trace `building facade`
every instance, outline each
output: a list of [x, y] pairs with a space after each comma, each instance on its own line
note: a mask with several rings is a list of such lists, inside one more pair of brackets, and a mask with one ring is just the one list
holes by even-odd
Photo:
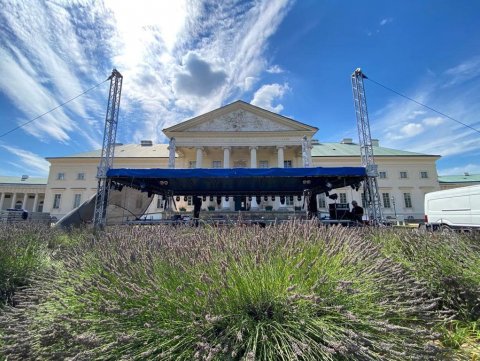
[[14, 177], [0, 176], [0, 210], [13, 209], [23, 209], [32, 212], [41, 212], [46, 211], [44, 208], [45, 192], [47, 184], [47, 179], [43, 178], [32, 178], [25, 175], [20, 177]]
[[[233, 103], [163, 130], [164, 134], [175, 143], [175, 168], [237, 168], [310, 167], [326, 167], [361, 166], [359, 145], [347, 138], [338, 143], [323, 143], [313, 138], [319, 129], [240, 101]], [[425, 193], [440, 189], [435, 163], [439, 156], [396, 150], [382, 147], [376, 140], [373, 148], [379, 171], [378, 185], [385, 216], [400, 216], [417, 219], [423, 219], [423, 202]], [[45, 193], [45, 210], [58, 219], [95, 194], [97, 187], [96, 173], [100, 158], [101, 150], [62, 157], [47, 158], [51, 165]], [[113, 168], [166, 168], [170, 165], [168, 144], [153, 144], [149, 140], [138, 144], [116, 145]], [[278, 197], [263, 199], [257, 204], [255, 197], [251, 199], [236, 197], [222, 197], [222, 199], [206, 199], [202, 207], [206, 210], [226, 210], [231, 211], [277, 209], [297, 210], [303, 206], [303, 199], [288, 196], [283, 205]], [[349, 203], [354, 200], [362, 204], [362, 190], [356, 191], [350, 187], [333, 190], [338, 196], [336, 202]], [[148, 213], [163, 212], [161, 199], [154, 195]], [[318, 203], [320, 212], [328, 212], [328, 204], [334, 201], [319, 194]], [[189, 210], [193, 208], [189, 197], [177, 201], [177, 208]]]

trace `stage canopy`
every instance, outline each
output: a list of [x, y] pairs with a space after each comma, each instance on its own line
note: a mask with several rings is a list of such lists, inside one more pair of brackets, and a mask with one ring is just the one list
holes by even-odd
[[367, 175], [364, 167], [315, 167], [313, 168], [247, 168], [219, 169], [205, 169], [201, 168], [191, 169], [129, 169], [125, 168], [111, 169], [107, 172], [107, 176], [116, 187], [128, 186], [145, 192], [166, 195], [226, 196], [243, 195], [302, 195], [305, 190], [310, 190], [314, 193], [321, 193], [345, 186], [350, 186], [358, 188]]

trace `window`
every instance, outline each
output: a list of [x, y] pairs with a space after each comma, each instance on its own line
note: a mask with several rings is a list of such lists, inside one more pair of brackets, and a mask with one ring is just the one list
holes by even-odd
[[347, 194], [345, 193], [339, 193], [339, 202], [342, 203], [347, 203]]
[[57, 174], [57, 178], [55, 179], [60, 180], [65, 180], [65, 173], [62, 172]]
[[85, 173], [78, 173], [77, 176], [77, 180], [84, 180], [85, 178]]
[[428, 177], [428, 172], [426, 171], [421, 171], [420, 173], [420, 177], [423, 179], [427, 179]]
[[212, 160], [212, 168], [219, 169], [217, 168], [222, 168], [222, 161], [218, 160], [214, 160], [213, 162]]
[[75, 193], [74, 198], [73, 208], [77, 208], [80, 204], [81, 200], [81, 194], [76, 194]]
[[187, 201], [187, 205], [190, 206], [193, 204], [192, 201], [192, 196], [188, 196]]
[[407, 172], [405, 171], [401, 171], [400, 174], [400, 178], [405, 179], [407, 178]]
[[162, 196], [158, 195], [157, 198], [157, 204], [156, 208], [162, 208], [163, 202]]
[[389, 193], [382, 193], [382, 197], [383, 203], [384, 208], [390, 208], [391, 206], [390, 200], [390, 196]]
[[269, 164], [268, 160], [260, 160], [259, 163], [259, 168], [269, 168]]
[[189, 161], [189, 168], [191, 169], [196, 168], [196, 161]]
[[319, 208], [326, 208], [326, 198], [325, 193], [323, 193], [319, 195]]
[[410, 193], [403, 193], [404, 198], [405, 208], [412, 208], [412, 204], [411, 195]]
[[55, 209], [59, 209], [60, 207], [61, 194], [55, 194], [54, 197], [53, 208]]
[[284, 163], [284, 168], [292, 168], [292, 161], [290, 160], [285, 160]]
[[380, 171], [379, 174], [379, 178], [382, 179], [386, 179], [387, 177], [387, 175], [385, 171]]

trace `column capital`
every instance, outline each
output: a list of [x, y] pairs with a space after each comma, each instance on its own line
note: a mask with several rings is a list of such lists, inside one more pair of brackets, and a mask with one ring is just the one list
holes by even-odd
[[230, 150], [233, 148], [230, 146], [222, 146], [222, 149], [225, 150]]
[[249, 146], [249, 150], [258, 150], [258, 146]]
[[195, 149], [200, 150], [202, 150], [203, 152], [204, 148], [203, 146], [195, 146]]
[[276, 148], [277, 150], [281, 149], [284, 150], [285, 148], [285, 146], [283, 145], [277, 145]]

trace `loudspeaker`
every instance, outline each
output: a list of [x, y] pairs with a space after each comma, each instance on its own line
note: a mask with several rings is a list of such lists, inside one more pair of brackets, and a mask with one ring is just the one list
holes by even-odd
[[329, 204], [329, 211], [330, 219], [339, 220], [348, 220], [349, 218], [350, 213], [349, 208], [349, 204], [347, 203], [331, 203], [333, 204]]

